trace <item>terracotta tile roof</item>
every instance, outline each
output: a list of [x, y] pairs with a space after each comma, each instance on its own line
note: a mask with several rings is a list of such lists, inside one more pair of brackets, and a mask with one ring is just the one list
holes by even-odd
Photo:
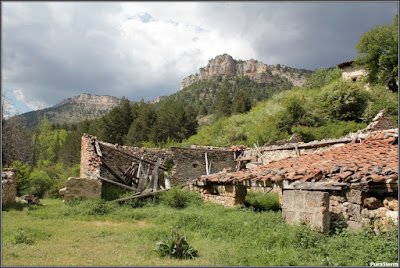
[[398, 182], [398, 145], [394, 145], [397, 137], [390, 136], [382, 132], [374, 132], [367, 135], [363, 140], [332, 149], [324, 153], [310, 154], [297, 157], [290, 157], [261, 166], [253, 169], [234, 172], [226, 171], [214, 174], [201, 176], [192, 182], [208, 181], [213, 182], [231, 182], [236, 183], [246, 181], [268, 181], [279, 182], [285, 180], [291, 181], [312, 182], [343, 182], [350, 183], [364, 181], [382, 182], [387, 179], [394, 179]]

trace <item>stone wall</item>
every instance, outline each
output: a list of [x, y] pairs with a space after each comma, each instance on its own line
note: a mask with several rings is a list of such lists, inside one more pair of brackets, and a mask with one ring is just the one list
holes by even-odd
[[[102, 159], [106, 160], [120, 175], [128, 168], [132, 161], [132, 156], [139, 158], [142, 157], [146, 160], [155, 163], [160, 157], [162, 166], [167, 167], [173, 166], [171, 174], [173, 177], [172, 183], [176, 184], [181, 183], [186, 183], [191, 179], [206, 174], [205, 153], [207, 153], [208, 162], [211, 162], [211, 173], [219, 172], [225, 168], [235, 168], [236, 164], [234, 160], [234, 152], [230, 150], [223, 150], [192, 148], [182, 148], [174, 147], [170, 149], [164, 149], [146, 148], [123, 146], [118, 146], [103, 142], [99, 142], [102, 154]], [[101, 167], [99, 172], [106, 178], [112, 176], [105, 168]], [[129, 154], [124, 154], [119, 151], [123, 151]]]
[[94, 177], [81, 177], [77, 178], [73, 177], [70, 177], [65, 184], [65, 187], [59, 190], [60, 195], [64, 195], [64, 200], [68, 200], [76, 198], [101, 198], [101, 190], [102, 184], [100, 180]]
[[76, 178], [74, 177], [68, 178], [67, 182], [65, 183], [65, 187], [59, 190], [60, 195], [64, 196], [64, 200], [69, 200], [75, 198], [101, 198], [101, 190], [102, 182], [98, 179], [100, 175], [100, 163], [101, 165], [100, 157], [102, 154], [99, 145], [98, 145], [96, 136], [92, 136], [87, 134], [84, 134], [81, 139], [81, 148], [80, 171], [80, 177]]
[[245, 186], [240, 184], [239, 185], [231, 184], [208, 184], [203, 186], [197, 186], [191, 185], [190, 190], [199, 192], [202, 197], [204, 201], [212, 202], [221, 204], [227, 207], [232, 207], [238, 205], [245, 204], [245, 197], [247, 193], [247, 190]]
[[202, 175], [206, 174], [206, 170], [205, 153], [207, 153], [207, 159], [211, 166], [210, 174], [219, 172], [225, 169], [235, 169], [237, 163], [234, 159], [234, 152], [229, 150], [215, 150], [184, 148], [178, 148], [176, 147], [171, 149], [173, 153], [174, 157], [174, 165], [172, 175], [183, 180], [180, 182], [187, 182], [188, 180], [196, 178]]
[[317, 191], [285, 190], [283, 193], [283, 200], [282, 215], [284, 220], [289, 223], [295, 223], [297, 224], [303, 222], [312, 227], [317, 228], [321, 232], [325, 233], [329, 231], [330, 227], [329, 202], [329, 195], [327, 192]]
[[16, 194], [17, 173], [17, 169], [9, 168], [4, 168], [4, 170], [2, 173], [2, 204], [13, 202], [15, 202]]
[[100, 176], [100, 158], [101, 154], [100, 149], [98, 145], [96, 136], [92, 136], [87, 134], [84, 134], [81, 139], [81, 148], [80, 171], [80, 178], [87, 177], [96, 177]]
[[384, 192], [386, 193], [369, 192], [353, 189], [348, 189], [340, 191], [333, 191], [329, 192], [330, 196], [330, 213], [333, 226], [335, 226], [335, 223], [341, 224], [350, 229], [361, 229], [363, 226], [372, 225], [377, 229], [379, 229], [379, 225], [386, 224], [391, 219], [393, 223], [398, 224], [398, 198], [396, 193]]

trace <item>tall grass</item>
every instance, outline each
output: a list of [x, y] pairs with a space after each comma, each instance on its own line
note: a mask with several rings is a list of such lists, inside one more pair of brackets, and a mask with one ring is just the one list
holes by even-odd
[[[58, 265], [135, 266], [145, 265], [162, 266], [190, 266], [194, 265], [211, 266], [288, 266], [345, 265], [358, 266], [380, 261], [398, 262], [398, 238], [397, 229], [389, 230], [378, 235], [367, 229], [355, 232], [345, 230], [331, 236], [327, 236], [314, 231], [304, 225], [289, 225], [282, 221], [281, 211], [268, 211], [256, 212], [252, 209], [244, 207], [226, 208], [216, 204], [198, 202], [198, 198], [185, 191], [178, 191], [170, 196], [159, 196], [142, 201], [139, 207], [128, 202], [122, 205], [107, 203], [101, 200], [78, 200], [64, 203], [60, 200], [42, 199], [43, 206], [39, 206], [34, 210], [9, 207], [3, 211], [2, 242], [2, 264], [7, 265]], [[198, 252], [198, 257], [194, 260], [164, 259], [154, 251], [157, 242], [170, 235], [172, 226], [182, 229], [184, 217], [187, 235], [191, 244]], [[45, 239], [36, 239], [32, 245], [21, 243], [16, 245], [13, 241], [18, 228], [40, 230], [45, 234]], [[176, 206], [175, 200], [184, 200], [182, 205]], [[175, 199], [174, 203], [166, 201]]]

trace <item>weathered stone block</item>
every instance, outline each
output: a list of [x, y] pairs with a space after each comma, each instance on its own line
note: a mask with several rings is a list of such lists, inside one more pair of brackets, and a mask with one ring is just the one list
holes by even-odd
[[365, 199], [364, 200], [364, 207], [371, 210], [376, 209], [383, 206], [383, 202], [375, 197], [370, 197]]
[[363, 200], [365, 199], [366, 195], [366, 193], [362, 191], [353, 189], [350, 190], [346, 192], [346, 197], [347, 201], [353, 203], [361, 205], [363, 204]]
[[16, 197], [16, 193], [17, 173], [17, 169], [11, 168], [4, 168], [3, 172], [2, 173], [2, 183], [1, 181], [2, 187], [2, 204], [8, 203], [11, 202], [15, 202]]
[[59, 190], [60, 195], [64, 195], [64, 200], [67, 200], [75, 198], [101, 198], [101, 188], [102, 184], [101, 181], [96, 178], [88, 177], [82, 178], [70, 177], [66, 183], [65, 182], [65, 187]]
[[383, 203], [385, 207], [393, 211], [398, 211], [398, 199], [397, 199], [393, 197], [386, 197], [385, 199], [384, 197]]
[[322, 232], [328, 232], [330, 225], [329, 200], [329, 193], [325, 192], [317, 191], [285, 190], [283, 193], [283, 199], [282, 214], [284, 220], [290, 223], [297, 223], [304, 222], [310, 226], [316, 228]]

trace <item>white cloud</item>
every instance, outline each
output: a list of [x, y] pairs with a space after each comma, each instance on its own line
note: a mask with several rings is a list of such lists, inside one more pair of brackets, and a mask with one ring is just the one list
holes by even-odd
[[22, 90], [18, 89], [16, 89], [12, 91], [12, 93], [15, 97], [16, 100], [22, 102], [26, 105], [33, 110], [41, 109], [46, 108], [46, 104], [40, 101], [34, 99], [30, 99], [26, 98]]
[[256, 59], [268, 64], [283, 64], [295, 67], [312, 69], [324, 66], [328, 67], [355, 55], [354, 45], [360, 34], [376, 24], [390, 23], [397, 6], [392, 3], [348, 3], [236, 2], [5, 2], [2, 6], [2, 62], [3, 86], [14, 90], [18, 97], [33, 109], [51, 106], [65, 98], [75, 96], [83, 92], [127, 97], [132, 100], [151, 100], [160, 95], [166, 95], [176, 92], [182, 79], [206, 65], [209, 59], [226, 52], [236, 59]]

